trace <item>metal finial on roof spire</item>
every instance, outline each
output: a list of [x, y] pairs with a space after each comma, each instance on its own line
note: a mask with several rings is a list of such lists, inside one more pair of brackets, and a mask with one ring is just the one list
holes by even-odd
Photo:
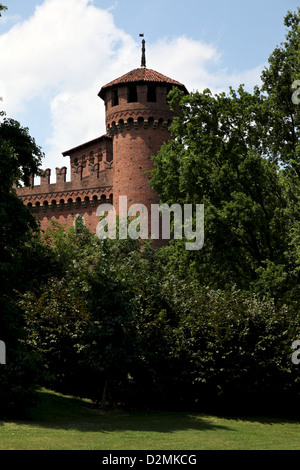
[[[141, 67], [146, 67], [146, 52], [145, 43], [145, 39], [143, 39], [142, 42], [142, 52]], [[144, 34], [139, 34], [141, 35], [139, 36], [144, 38]]]

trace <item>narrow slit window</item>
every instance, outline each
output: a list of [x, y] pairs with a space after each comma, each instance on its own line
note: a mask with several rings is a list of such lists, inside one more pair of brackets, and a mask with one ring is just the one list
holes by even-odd
[[128, 92], [128, 103], [137, 102], [137, 87], [135, 86], [130, 86]]
[[147, 101], [150, 102], [155, 102], [157, 101], [156, 96], [156, 87], [154, 85], [150, 85], [148, 86], [147, 97]]
[[119, 104], [119, 100], [118, 91], [117, 89], [112, 91], [112, 105], [113, 107], [118, 105]]

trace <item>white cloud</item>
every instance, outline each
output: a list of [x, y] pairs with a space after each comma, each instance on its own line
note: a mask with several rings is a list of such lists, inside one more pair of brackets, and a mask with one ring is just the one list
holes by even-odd
[[1, 68], [1, 77], [3, 81], [7, 81], [7, 98], [8, 105], [13, 111], [26, 104], [26, 97], [28, 101], [48, 89], [57, 90], [67, 89], [74, 92], [89, 85], [94, 78], [96, 73], [109, 67], [114, 55], [113, 50], [117, 42], [125, 42], [134, 43], [130, 37], [115, 27], [112, 15], [108, 12], [96, 8], [87, 0], [46, 0], [42, 5], [37, 7], [34, 15], [28, 20], [15, 26], [6, 34], [0, 38], [0, 45], [2, 53]]
[[220, 59], [220, 54], [215, 46], [210, 44], [206, 44], [192, 39], [185, 36], [181, 36], [172, 40], [162, 39], [152, 46], [149, 52], [151, 61], [157, 69], [163, 73], [165, 71], [171, 73], [173, 78], [185, 84], [189, 90], [197, 89], [201, 89], [211, 82], [211, 76], [208, 70], [212, 65], [217, 65]]
[[184, 36], [172, 40], [162, 39], [150, 47], [149, 54], [151, 61], [160, 72], [171, 75], [171, 77], [185, 84], [189, 91], [199, 90], [202, 91], [206, 88], [210, 88], [213, 93], [218, 93], [222, 91], [228, 91], [229, 86], [236, 88], [243, 83], [251, 89], [260, 83], [260, 76], [263, 65], [260, 65], [252, 69], [241, 72], [230, 72], [226, 69], [222, 68], [221, 53], [215, 45], [203, 43]]
[[[55, 166], [62, 166], [66, 164], [61, 152], [105, 133], [105, 115], [103, 102], [96, 96], [100, 89], [106, 83], [140, 65], [140, 44], [133, 38], [115, 25], [113, 14], [114, 9], [106, 10], [95, 7], [91, 0], [45, 0], [26, 21], [18, 22], [7, 32], [0, 37], [1, 60], [0, 65], [0, 93], [4, 98], [4, 107], [8, 115], [17, 119], [23, 113], [32, 113], [35, 119], [40, 119], [33, 106], [33, 101], [47, 102], [49, 118], [45, 123], [48, 137], [45, 144], [40, 143], [46, 153], [45, 167], [51, 167], [53, 174]], [[208, 44], [183, 36], [172, 40], [162, 39], [156, 43], [147, 45], [147, 66], [184, 83], [189, 90], [210, 88], [215, 92], [240, 83], [256, 84], [259, 79], [261, 67], [241, 73], [232, 73], [220, 68], [220, 53], [214, 45]]]
[[13, 26], [8, 32], [0, 37], [1, 61], [0, 65], [1, 89], [4, 99], [4, 107], [8, 115], [18, 118], [21, 113], [28, 112], [33, 99], [49, 99], [49, 111], [51, 115], [51, 126], [47, 143], [47, 166], [63, 164], [61, 152], [90, 138], [96, 137], [105, 131], [103, 102], [96, 95], [104, 83], [111, 80], [120, 73], [125, 73], [128, 66], [133, 68], [138, 65], [136, 44], [130, 36], [115, 26], [113, 17], [111, 12], [97, 8], [88, 0], [46, 0], [43, 4], [37, 7], [32, 18]]

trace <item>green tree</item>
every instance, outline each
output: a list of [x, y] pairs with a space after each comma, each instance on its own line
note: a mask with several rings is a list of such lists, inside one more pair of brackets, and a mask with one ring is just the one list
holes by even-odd
[[295, 12], [288, 12], [284, 19], [284, 23], [287, 29], [285, 41], [276, 48], [270, 56], [268, 65], [262, 73], [262, 89], [267, 97], [267, 124], [264, 139], [266, 152], [270, 159], [278, 162], [282, 171], [281, 175], [285, 188], [285, 197], [288, 202], [287, 207], [287, 216], [288, 222], [285, 226], [285, 239], [281, 249], [285, 253], [286, 267], [277, 270], [277, 279], [284, 279], [284, 284], [289, 284], [289, 297], [299, 304], [300, 297], [299, 286], [299, 257], [300, 247], [299, 243], [300, 199], [300, 187], [299, 183], [300, 173], [300, 136], [299, 132], [300, 116], [299, 110], [300, 102], [299, 98], [300, 84], [300, 8]]
[[246, 289], [259, 278], [258, 272], [262, 269], [266, 269], [268, 260], [279, 264], [284, 262], [282, 250], [286, 220], [285, 214], [286, 202], [277, 164], [264, 157], [261, 137], [261, 131], [266, 123], [265, 108], [265, 99], [256, 88], [253, 96], [240, 87], [237, 93], [231, 89], [228, 95], [224, 93], [214, 96], [207, 89], [203, 93], [197, 92], [185, 96], [179, 91], [173, 91], [171, 95], [171, 107], [180, 111], [171, 128], [175, 140], [164, 145], [154, 159], [155, 167], [153, 172], [152, 185], [159, 193], [163, 202], [187, 204], [205, 204], [205, 241], [204, 248], [196, 253], [182, 255], [181, 259], [188, 258], [187, 264], [198, 267], [194, 273], [201, 277], [203, 283], [221, 287], [234, 283]]
[[284, 20], [287, 30], [286, 39], [270, 56], [268, 66], [262, 71], [262, 88], [255, 87], [252, 93], [246, 92], [242, 85], [236, 92], [230, 88], [229, 92], [213, 95], [208, 89], [185, 96], [176, 89], [170, 95], [170, 103], [173, 110], [179, 113], [170, 129], [175, 139], [164, 145], [154, 160], [156, 168], [153, 172], [152, 185], [160, 195], [162, 202], [171, 203], [205, 204], [205, 244], [200, 253], [186, 253], [179, 242], [169, 251], [170, 263], [185, 275], [198, 276], [203, 283], [223, 288], [234, 283], [245, 289], [254, 289], [263, 294], [269, 294], [282, 302], [293, 299], [299, 301], [299, 239], [298, 234], [300, 215], [299, 177], [300, 173], [299, 115], [300, 65], [300, 8], [296, 13], [288, 12]]
[[38, 357], [40, 365], [39, 370], [47, 372], [40, 375], [40, 384], [50, 386], [61, 391], [90, 397], [98, 403], [123, 401], [126, 391], [128, 377], [133, 359], [137, 354], [135, 347], [134, 307], [133, 296], [127, 277], [127, 268], [133, 265], [134, 258], [139, 256], [139, 247], [137, 242], [127, 244], [116, 241], [101, 241], [93, 234], [83, 227], [79, 232], [73, 228], [67, 231], [57, 223], [53, 222], [43, 237], [43, 242], [52, 254], [52, 264], [57, 275], [47, 281], [39, 291], [31, 289], [23, 295], [19, 304], [25, 314], [28, 346]]
[[284, 19], [284, 23], [287, 28], [286, 39], [283, 43], [277, 46], [269, 58], [268, 65], [262, 72], [262, 91], [266, 94], [268, 98], [266, 102], [267, 108], [267, 124], [264, 135], [266, 147], [266, 151], [270, 157], [277, 161], [282, 165], [290, 169], [300, 178], [300, 169], [299, 122], [300, 117], [299, 113], [300, 65], [300, 8], [295, 12], [289, 11]]
[[0, 16], [1, 18], [2, 14], [1, 12], [7, 10], [7, 7], [1, 4], [0, 5]]
[[[21, 184], [29, 185], [32, 176], [38, 173], [41, 160], [43, 155], [41, 150], [30, 135], [28, 129], [24, 128], [16, 121], [5, 117], [5, 113], [1, 112], [2, 120], [0, 124], [0, 313], [0, 338], [6, 345], [6, 365], [0, 365], [0, 416], [7, 416], [11, 414], [18, 416], [32, 403], [35, 378], [34, 366], [32, 360], [22, 340], [24, 340], [24, 323], [21, 311], [16, 304], [16, 290], [26, 290], [26, 283], [30, 282], [29, 276], [24, 271], [23, 255], [26, 247], [31, 239], [33, 231], [38, 229], [35, 219], [17, 196], [15, 188]], [[0, 4], [0, 13], [7, 8]]]
[[22, 297], [19, 303], [25, 315], [27, 333], [26, 338], [26, 343], [37, 359], [39, 384], [65, 393], [76, 393], [80, 388], [76, 382], [78, 382], [78, 375], [80, 355], [79, 353], [82, 346], [81, 338], [85, 329], [89, 324], [90, 317], [87, 311], [86, 304], [76, 280], [50, 278], [44, 286], [43, 291], [37, 292], [28, 291]]

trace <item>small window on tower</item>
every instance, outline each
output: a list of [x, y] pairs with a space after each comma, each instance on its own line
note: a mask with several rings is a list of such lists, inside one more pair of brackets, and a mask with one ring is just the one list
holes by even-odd
[[147, 101], [150, 102], [156, 102], [156, 87], [153, 85], [149, 85], [148, 88], [147, 97]]
[[119, 103], [118, 91], [117, 89], [112, 91], [112, 105], [113, 107], [118, 105]]
[[128, 94], [128, 103], [137, 102], [137, 87], [134, 85], [130, 86], [129, 85]]

